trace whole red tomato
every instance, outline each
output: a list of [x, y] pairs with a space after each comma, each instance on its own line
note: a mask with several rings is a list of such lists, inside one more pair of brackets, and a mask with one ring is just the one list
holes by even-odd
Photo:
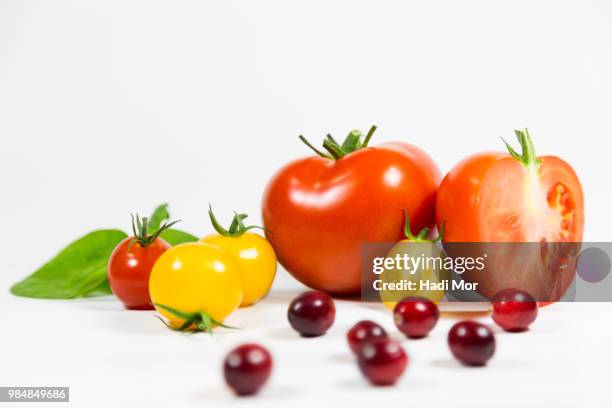
[[123, 302], [127, 309], [144, 310], [154, 309], [149, 293], [149, 276], [156, 261], [171, 245], [159, 237], [162, 232], [175, 223], [167, 223], [151, 234], [148, 233], [148, 221], [146, 217], [141, 220], [137, 216], [137, 223], [133, 224], [134, 236], [125, 239], [119, 243], [110, 256], [108, 266], [108, 276], [110, 287], [117, 298]]
[[521, 288], [538, 300], [558, 298], [572, 281], [576, 270], [563, 257], [557, 256], [559, 252], [567, 252], [567, 242], [580, 242], [583, 234], [584, 216], [583, 192], [579, 180], [571, 166], [556, 156], [537, 157], [529, 132], [525, 131], [514, 131], [523, 150], [519, 155], [507, 142], [508, 153], [480, 153], [468, 157], [456, 165], [444, 178], [439, 189], [437, 199], [437, 221], [444, 224], [444, 242], [492, 242], [531, 243], [519, 246], [489, 245], [495, 256], [488, 258], [486, 271], [467, 272], [463, 277], [479, 282], [480, 294], [490, 297], [501, 290], [509, 288]]
[[438, 168], [429, 156], [417, 147], [403, 143], [390, 143], [368, 148], [370, 139], [376, 127], [372, 127], [364, 139], [359, 131], [352, 131], [341, 145], [328, 135], [323, 144], [327, 152], [318, 151], [300, 135], [301, 139], [319, 155], [302, 159], [290, 163], [277, 172], [269, 182], [263, 198], [263, 220], [267, 238], [272, 245], [281, 264], [296, 278], [309, 287], [337, 295], [359, 294], [361, 285], [360, 268], [360, 245], [370, 242], [395, 242], [403, 238], [403, 208], [407, 209], [414, 232], [434, 225], [436, 190], [441, 177]]

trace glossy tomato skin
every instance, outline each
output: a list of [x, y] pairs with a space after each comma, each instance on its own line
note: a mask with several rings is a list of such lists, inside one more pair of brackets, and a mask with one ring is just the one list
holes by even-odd
[[267, 240], [257, 234], [247, 232], [237, 237], [229, 237], [218, 234], [214, 234], [204, 237], [199, 241], [217, 246], [225, 250], [233, 257], [240, 268], [243, 278], [243, 299], [240, 307], [251, 306], [266, 296], [271, 287], [276, 273], [277, 263], [276, 256], [273, 249]]
[[155, 264], [151, 273], [149, 284], [149, 290], [153, 304], [157, 305], [157, 311], [166, 318], [170, 326], [174, 328], [179, 328], [185, 323], [185, 319], [169, 312], [162, 305], [187, 313], [204, 312], [214, 320], [221, 322], [240, 305], [243, 297], [243, 280], [240, 268], [233, 257], [225, 250], [217, 246], [205, 243], [190, 242], [174, 246], [164, 253]]
[[296, 278], [307, 286], [336, 295], [349, 295], [360, 293], [360, 246], [369, 242], [395, 242], [403, 238], [403, 208], [408, 210], [413, 232], [417, 233], [421, 228], [433, 226], [435, 219], [435, 198], [440, 176], [437, 166], [425, 152], [409, 144], [393, 143], [360, 149], [337, 160], [314, 157], [294, 161], [277, 172], [269, 182], [263, 198], [263, 219], [267, 238], [274, 248], [280, 263]]
[[561, 242], [580, 242], [583, 236], [584, 216], [584, 202], [581, 184], [576, 174], [569, 164], [556, 156], [542, 156], [538, 165], [528, 166], [506, 153], [487, 152], [469, 156], [454, 167], [441, 182], [437, 197], [437, 223], [444, 223], [444, 242], [517, 243], [530, 243], [520, 249], [521, 262], [489, 256], [486, 271], [466, 272], [463, 277], [472, 281], [479, 281], [479, 292], [489, 299], [501, 290], [510, 287], [517, 287], [530, 293], [538, 300], [556, 300], [563, 294], [573, 278], [575, 271], [572, 267], [554, 268], [541, 264], [551, 246]]
[[149, 292], [149, 277], [154, 264], [157, 260], [170, 246], [167, 242], [159, 238], [146, 247], [142, 247], [138, 242], [134, 242], [130, 245], [134, 238], [128, 237], [117, 245], [109, 259], [108, 270], [108, 276], [110, 287], [117, 298], [123, 302], [126, 308], [136, 310], [152, 310], [153, 308]]

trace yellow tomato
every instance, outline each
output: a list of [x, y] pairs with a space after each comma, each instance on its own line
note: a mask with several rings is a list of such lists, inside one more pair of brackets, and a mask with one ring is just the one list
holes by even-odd
[[158, 312], [166, 318], [171, 327], [180, 328], [191, 318], [196, 329], [207, 330], [220, 323], [241, 304], [243, 293], [242, 273], [234, 258], [226, 251], [217, 246], [201, 243], [185, 243], [171, 248], [164, 252], [156, 262], [150, 275], [149, 288], [151, 298]]
[[[440, 234], [435, 240], [426, 239], [429, 229], [424, 229], [416, 236], [411, 233], [409, 220], [406, 212], [405, 228], [404, 232], [407, 238], [396, 244], [387, 254], [387, 258], [396, 259], [396, 258], [420, 261], [417, 268], [413, 269], [413, 264], [402, 264], [400, 268], [394, 267], [386, 270], [381, 274], [380, 278], [383, 283], [412, 282], [414, 289], [396, 290], [380, 290], [379, 295], [386, 307], [392, 310], [399, 301], [406, 297], [423, 297], [435, 302], [443, 300], [446, 294], [444, 290], [420, 288], [421, 282], [428, 283], [433, 287], [443, 281], [447, 281], [451, 277], [450, 272], [441, 267], [444, 263], [445, 253], [435, 244], [440, 240], [443, 233], [442, 228]], [[407, 265], [410, 269], [404, 269]]]
[[273, 282], [275, 276], [277, 265], [276, 257], [273, 249], [266, 239], [259, 235], [252, 233], [245, 233], [236, 237], [225, 236], [218, 234], [212, 234], [201, 239], [200, 242], [211, 244], [222, 248], [234, 258], [242, 274], [243, 282], [243, 299], [240, 307], [251, 305], [263, 298], [268, 292]]

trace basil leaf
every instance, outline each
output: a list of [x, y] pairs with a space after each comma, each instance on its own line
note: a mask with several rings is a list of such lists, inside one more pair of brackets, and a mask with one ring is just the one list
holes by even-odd
[[[180, 230], [174, 229], [167, 229], [161, 233], [160, 237], [173, 246], [187, 242], [194, 242], [198, 240], [196, 236]], [[168, 204], [162, 204], [157, 207], [151, 216], [149, 222], [149, 231], [155, 231], [159, 229], [163, 222], [170, 220], [170, 214], [168, 208]]]
[[88, 234], [69, 245], [56, 256], [28, 277], [12, 286], [11, 291], [14, 295], [35, 298], [60, 299], [67, 299], [79, 297], [105, 295], [111, 293], [107, 280], [107, 268], [108, 258], [118, 243], [128, 236], [120, 230], [98, 230]]
[[160, 205], [155, 209], [153, 213], [149, 218], [149, 231], [155, 231], [159, 229], [162, 223], [170, 218], [170, 215], [168, 209], [168, 205], [169, 204], [165, 203]]
[[198, 241], [197, 237], [193, 235], [183, 231], [174, 229], [170, 229], [163, 231], [160, 237], [173, 246], [183, 243], [189, 242], [193, 242]]

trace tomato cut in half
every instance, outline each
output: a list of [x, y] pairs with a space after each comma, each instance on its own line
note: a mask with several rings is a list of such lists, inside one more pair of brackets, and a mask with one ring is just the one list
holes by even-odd
[[548, 156], [537, 157], [527, 129], [515, 132], [522, 148], [520, 154], [506, 143], [509, 153], [480, 153], [468, 157], [455, 166], [442, 181], [437, 196], [437, 223], [445, 225], [444, 242], [515, 243], [531, 243], [520, 247], [489, 246], [499, 255], [488, 261], [487, 272], [468, 273], [463, 277], [481, 282], [481, 295], [492, 296], [495, 292], [512, 287], [521, 287], [537, 299], [555, 300], [563, 294], [574, 277], [575, 269], [571, 267], [572, 257], [565, 259], [558, 254], [563, 243], [574, 243], [582, 241], [584, 222], [584, 207], [582, 187], [576, 174], [570, 165], [558, 157]]

